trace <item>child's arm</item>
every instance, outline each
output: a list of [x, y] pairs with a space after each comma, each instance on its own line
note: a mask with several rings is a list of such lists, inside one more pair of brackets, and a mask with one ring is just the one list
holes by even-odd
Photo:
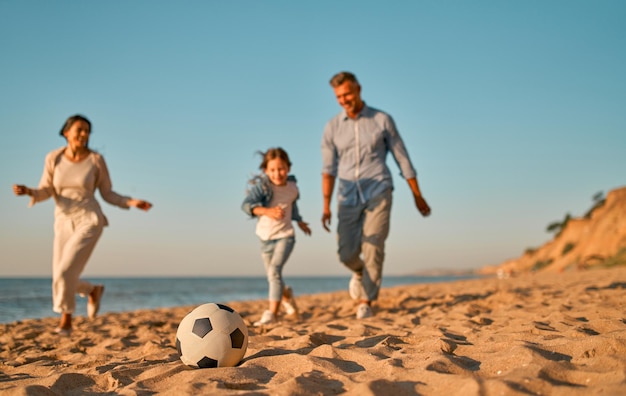
[[262, 207], [266, 199], [266, 195], [260, 181], [257, 179], [253, 186], [247, 191], [246, 196], [241, 206], [241, 208], [245, 213], [251, 217], [255, 217], [254, 208]]
[[311, 235], [311, 231], [309, 227], [308, 228], [308, 223], [307, 223], [303, 221], [298, 221], [297, 223], [300, 229], [307, 235]]
[[283, 207], [277, 206], [269, 208], [260, 206], [257, 206], [252, 209], [252, 215], [259, 217], [262, 216], [267, 216], [273, 219], [277, 220], [281, 220], [284, 216], [285, 213]]

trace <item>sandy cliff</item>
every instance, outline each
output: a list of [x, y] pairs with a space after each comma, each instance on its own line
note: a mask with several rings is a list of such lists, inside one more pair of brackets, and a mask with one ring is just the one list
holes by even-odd
[[578, 269], [590, 267], [596, 265], [609, 265], [618, 260], [626, 260], [626, 186], [611, 191], [607, 194], [604, 204], [594, 209], [589, 216], [581, 218], [572, 218], [555, 238], [539, 248], [527, 251], [519, 258], [508, 260], [500, 264], [483, 268], [480, 272], [486, 274], [496, 273], [503, 276], [532, 271], [550, 271], [559, 272], [570, 269]]

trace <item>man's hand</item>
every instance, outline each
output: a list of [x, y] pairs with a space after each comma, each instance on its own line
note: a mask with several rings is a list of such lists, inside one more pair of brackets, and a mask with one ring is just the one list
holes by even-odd
[[421, 195], [415, 195], [414, 198], [416, 206], [421, 214], [425, 217], [429, 216], [431, 212], [431, 209], [427, 203]]
[[414, 198], [415, 204], [420, 213], [425, 217], [430, 216], [431, 210], [429, 206], [422, 196], [417, 180], [417, 178], [413, 178], [407, 179], [408, 184], [410, 188]]
[[323, 206], [323, 214], [321, 219], [323, 228], [328, 232], [330, 232], [331, 216], [331, 210], [330, 210], [332, 195], [334, 189], [335, 177], [329, 174], [323, 173], [322, 176], [322, 184]]
[[331, 222], [331, 212], [329, 211], [325, 211], [323, 214], [321, 219], [323, 228], [328, 232], [332, 231], [329, 229]]

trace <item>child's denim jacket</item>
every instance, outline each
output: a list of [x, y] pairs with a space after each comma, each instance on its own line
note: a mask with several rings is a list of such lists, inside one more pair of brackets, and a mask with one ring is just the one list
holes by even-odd
[[[265, 175], [262, 175], [255, 177], [255, 181], [251, 188], [247, 190], [247, 195], [243, 202], [241, 207], [243, 211], [251, 217], [255, 217], [252, 211], [255, 207], [260, 206], [267, 207], [271, 201], [273, 194], [269, 178]], [[292, 221], [302, 222], [303, 221], [298, 209], [297, 201], [294, 201], [292, 205]], [[296, 183], [296, 177], [290, 174], [286, 180]]]

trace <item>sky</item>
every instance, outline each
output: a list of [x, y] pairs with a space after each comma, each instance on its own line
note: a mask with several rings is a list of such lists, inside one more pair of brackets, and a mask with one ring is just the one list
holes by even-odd
[[336, 258], [336, 232], [326, 233], [321, 226], [321, 136], [325, 123], [341, 110], [327, 81], [337, 72], [348, 69], [359, 78], [365, 103], [392, 114], [416, 169], [422, 193], [432, 209], [431, 217], [423, 218], [416, 209], [409, 190], [392, 158], [387, 159], [396, 184], [384, 274], [400, 275], [432, 270], [469, 270], [500, 263], [552, 239], [545, 226], [569, 214], [580, 217], [593, 205], [592, 196], [626, 185], [626, 1], [368, 1], [115, 1], [109, 2], [0, 0], [0, 277], [50, 276], [54, 205], [51, 199], [28, 209], [28, 199], [12, 194], [13, 183], [37, 187], [47, 152], [66, 144], [58, 132], [67, 117], [80, 112], [93, 121], [90, 146], [105, 156], [116, 192], [153, 202], [152, 211], [123, 210], [100, 201], [109, 223], [83, 275], [87, 276], [264, 276], [259, 243], [254, 231], [255, 223], [240, 210], [249, 179], [260, 170], [257, 151], [278, 146], [288, 150], [300, 190], [299, 210], [312, 229], [310, 238], [296, 228], [296, 247], [284, 270], [284, 276], [349, 275]]

